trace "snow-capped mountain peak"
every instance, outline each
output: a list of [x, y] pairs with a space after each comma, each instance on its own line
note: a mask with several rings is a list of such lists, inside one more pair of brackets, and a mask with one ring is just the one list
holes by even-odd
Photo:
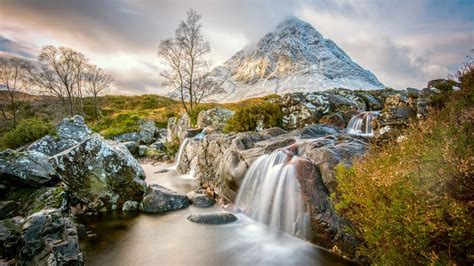
[[212, 77], [222, 83], [222, 92], [213, 98], [218, 101], [232, 101], [275, 93], [281, 94], [300, 91], [316, 91], [339, 87], [353, 89], [375, 89], [384, 87], [370, 71], [364, 69], [351, 60], [349, 56], [332, 41], [323, 37], [312, 25], [295, 17], [289, 17], [278, 24], [274, 31], [267, 34], [256, 43], [248, 46], [234, 55], [221, 66], [217, 67], [213, 70]]

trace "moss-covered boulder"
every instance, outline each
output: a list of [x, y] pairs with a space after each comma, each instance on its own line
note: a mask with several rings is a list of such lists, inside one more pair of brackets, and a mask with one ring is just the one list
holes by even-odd
[[121, 209], [125, 202], [131, 200], [140, 201], [146, 189], [145, 176], [144, 171], [138, 162], [133, 157], [124, 145], [117, 143], [111, 141], [107, 142], [97, 136], [93, 136], [86, 139], [75, 147], [54, 156], [50, 158], [50, 161], [71, 193], [91, 210], [101, 211]]

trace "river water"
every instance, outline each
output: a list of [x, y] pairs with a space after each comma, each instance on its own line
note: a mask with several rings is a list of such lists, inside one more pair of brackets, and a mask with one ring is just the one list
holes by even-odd
[[[88, 229], [97, 234], [97, 238], [89, 240], [82, 240], [81, 245], [86, 265], [218, 265], [344, 265], [348, 262], [316, 246], [282, 232], [271, 231], [267, 226], [253, 221], [242, 214], [238, 214], [238, 221], [224, 225], [205, 225], [192, 223], [186, 219], [189, 214], [225, 211], [217, 205], [211, 208], [198, 208], [191, 205], [187, 208], [162, 215], [151, 215], [139, 213], [121, 213], [121, 212], [102, 214], [97, 217], [83, 217], [78, 220], [85, 224]], [[160, 164], [155, 166], [150, 164], [142, 164], [147, 176], [147, 184], [159, 184], [172, 189], [181, 193], [186, 193], [196, 187], [196, 182], [191, 176], [178, 174], [171, 164]], [[165, 173], [157, 173], [163, 169], [172, 169]]]

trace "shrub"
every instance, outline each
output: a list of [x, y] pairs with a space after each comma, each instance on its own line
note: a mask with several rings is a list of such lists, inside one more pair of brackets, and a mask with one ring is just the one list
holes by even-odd
[[54, 131], [54, 127], [51, 123], [35, 118], [25, 119], [20, 121], [16, 128], [6, 132], [0, 139], [0, 145], [2, 149], [10, 148], [13, 149], [17, 148], [34, 141], [48, 134], [52, 134]]
[[[406, 139], [400, 143], [394, 143], [381, 148], [372, 147], [370, 152], [361, 160], [355, 161], [351, 169], [339, 165], [336, 169], [338, 184], [336, 193], [332, 195], [337, 211], [354, 223], [350, 230], [365, 243], [358, 249], [359, 254], [368, 258], [371, 263], [381, 265], [440, 264], [462, 264], [474, 260], [474, 222], [472, 214], [474, 195], [473, 169], [474, 161], [474, 88], [471, 84], [461, 84], [461, 91], [453, 92], [451, 100], [447, 100], [446, 108], [433, 114], [425, 121], [412, 125], [406, 132]], [[474, 73], [472, 67], [470, 74]]]
[[178, 137], [174, 137], [172, 140], [164, 143], [165, 149], [166, 154], [171, 157], [175, 156], [178, 152], [180, 147], [180, 142]]
[[101, 120], [95, 124], [90, 126], [94, 131], [98, 132], [106, 138], [110, 138], [109, 139], [121, 134], [131, 132], [135, 132], [139, 131], [140, 120], [142, 119], [142, 116], [137, 113], [132, 112], [130, 113], [123, 113], [118, 115], [114, 117], [107, 117]]
[[279, 105], [275, 103], [265, 102], [260, 103], [262, 104], [253, 104], [239, 107], [236, 111], [234, 116], [229, 119], [224, 130], [226, 132], [239, 132], [252, 131], [256, 130], [260, 123], [264, 124], [264, 128], [268, 128], [277, 126], [281, 126], [282, 122], [283, 115], [281, 109]]

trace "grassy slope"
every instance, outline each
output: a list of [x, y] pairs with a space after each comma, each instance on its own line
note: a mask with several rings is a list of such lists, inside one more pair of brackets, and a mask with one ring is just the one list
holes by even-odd
[[445, 108], [432, 114], [427, 120], [412, 125], [405, 133], [406, 139], [399, 143], [392, 143], [381, 148], [372, 147], [367, 155], [348, 169], [340, 165], [337, 170], [338, 190], [333, 196], [337, 210], [354, 223], [353, 232], [364, 241], [358, 251], [360, 255], [368, 258], [371, 263], [381, 265], [395, 265], [465, 263], [474, 260], [474, 89], [474, 83], [463, 84], [462, 90], [452, 94], [451, 99], [444, 99], [447, 104]]

